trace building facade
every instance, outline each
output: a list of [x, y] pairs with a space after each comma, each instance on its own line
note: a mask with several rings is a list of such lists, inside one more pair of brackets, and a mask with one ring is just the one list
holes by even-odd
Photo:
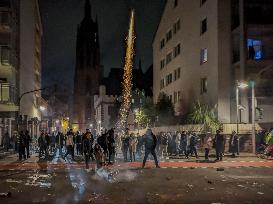
[[73, 110], [73, 114], [72, 118], [73, 122], [73, 129], [79, 129], [83, 131], [90, 126], [88, 124], [95, 124], [94, 94], [96, 96], [99, 92], [99, 85], [101, 81], [103, 70], [102, 66], [100, 64], [99, 37], [98, 32], [98, 22], [93, 22], [91, 14], [91, 6], [89, 0], [86, 0], [85, 5], [85, 9], [84, 18], [81, 23], [78, 27], [77, 31], [76, 54], [76, 63], [74, 79], [74, 87]]
[[19, 77], [19, 19], [20, 10], [19, 12], [19, 0], [4, 0], [0, 2], [0, 142], [1, 144], [3, 133], [8, 132], [10, 136], [16, 127], [16, 113], [18, 110], [18, 97], [19, 91], [18, 89], [19, 85], [18, 81]]
[[[256, 80], [256, 85], [257, 95], [256, 100], [270, 98], [273, 94], [264, 95], [259, 90], [259, 85], [258, 80], [261, 70], [265, 69], [272, 64], [273, 56], [270, 49], [272, 46], [272, 21], [269, 16], [273, 7], [272, 2], [268, 1], [262, 1], [253, 0], [249, 1], [243, 0], [194, 0], [190, 1], [184, 0], [167, 0], [153, 43], [153, 64], [154, 68], [153, 75], [154, 80], [153, 84], [154, 102], [156, 102], [160, 92], [165, 92], [174, 104], [176, 114], [181, 115], [186, 114], [190, 109], [193, 103], [198, 100], [209, 105], [210, 107], [215, 109], [219, 119], [224, 123], [232, 123], [236, 122], [236, 87], [237, 81], [243, 81]], [[240, 110], [240, 121], [248, 123], [251, 119], [249, 112], [251, 111], [250, 89], [240, 90], [239, 104], [244, 108]], [[252, 14], [261, 11], [258, 18], [254, 18]], [[263, 106], [258, 102], [257, 106]], [[273, 111], [272, 107], [266, 107]]]
[[[43, 31], [42, 30], [42, 26], [39, 7], [38, 0], [29, 0], [27, 1], [21, 1], [20, 6], [20, 95], [30, 91], [37, 90], [41, 89], [41, 44]], [[41, 95], [41, 91], [36, 92], [30, 93], [23, 96], [20, 102], [20, 113], [22, 120], [20, 128], [24, 129], [28, 129], [31, 135], [39, 135], [39, 124], [41, 120], [41, 113], [40, 106], [42, 102]]]

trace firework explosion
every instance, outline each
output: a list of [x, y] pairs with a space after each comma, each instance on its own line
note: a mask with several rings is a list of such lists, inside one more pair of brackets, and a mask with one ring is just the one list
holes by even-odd
[[134, 49], [135, 38], [134, 27], [134, 12], [132, 9], [131, 13], [129, 29], [127, 38], [126, 39], [127, 47], [126, 45], [126, 50], [125, 63], [124, 68], [123, 81], [122, 86], [123, 84], [122, 97], [122, 102], [121, 107], [119, 113], [119, 120], [117, 124], [117, 128], [119, 132], [120, 131], [122, 136], [123, 136], [127, 125], [127, 120], [131, 104], [131, 100], [132, 96], [131, 94], [132, 90], [132, 71], [133, 67]]

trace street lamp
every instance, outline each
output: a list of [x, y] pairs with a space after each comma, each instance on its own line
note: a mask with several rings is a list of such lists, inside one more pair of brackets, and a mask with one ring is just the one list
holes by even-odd
[[238, 82], [237, 80], [236, 93], [236, 104], [237, 122], [237, 135], [238, 133], [239, 112], [239, 88], [242, 89], [249, 87], [250, 84], [251, 89], [251, 93], [252, 115], [252, 147], [252, 151], [255, 155], [256, 151], [256, 147], [255, 132], [255, 80], [254, 82], [253, 80], [249, 82], [249, 84], [242, 82]]
[[248, 87], [248, 84], [244, 82], [238, 82], [237, 80], [236, 87], [236, 122], [237, 134], [239, 134], [239, 89], [243, 89]]
[[41, 106], [38, 108], [42, 111], [45, 111], [47, 109], [43, 106]]

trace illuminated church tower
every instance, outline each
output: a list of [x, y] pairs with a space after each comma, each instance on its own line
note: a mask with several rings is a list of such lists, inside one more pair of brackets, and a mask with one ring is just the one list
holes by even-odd
[[94, 99], [94, 95], [98, 94], [99, 90], [99, 85], [101, 80], [103, 68], [100, 64], [99, 38], [98, 33], [98, 22], [93, 22], [91, 14], [91, 6], [89, 0], [86, 0], [85, 5], [85, 11], [84, 18], [78, 26], [77, 31], [76, 54], [76, 62], [74, 78], [74, 87], [73, 110], [73, 116], [72, 120], [73, 126], [78, 128], [83, 131], [88, 128], [95, 123]]

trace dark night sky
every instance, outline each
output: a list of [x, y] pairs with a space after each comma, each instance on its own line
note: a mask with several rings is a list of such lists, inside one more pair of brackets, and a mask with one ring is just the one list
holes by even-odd
[[[145, 71], [152, 63], [152, 43], [153, 37], [160, 19], [165, 0], [91, 0], [93, 20], [98, 15], [102, 65], [104, 65], [104, 74], [107, 76], [111, 67], [123, 67], [123, 61], [126, 33], [128, 28], [130, 8], [134, 8], [136, 12], [136, 32], [137, 38], [135, 63], [140, 57], [142, 60], [142, 67]], [[43, 38], [42, 79], [43, 86], [47, 86], [56, 83], [71, 90], [73, 86], [73, 80], [75, 60], [76, 28], [83, 18], [84, 10], [84, 4], [85, 0], [40, 0], [40, 6], [43, 28]]]

